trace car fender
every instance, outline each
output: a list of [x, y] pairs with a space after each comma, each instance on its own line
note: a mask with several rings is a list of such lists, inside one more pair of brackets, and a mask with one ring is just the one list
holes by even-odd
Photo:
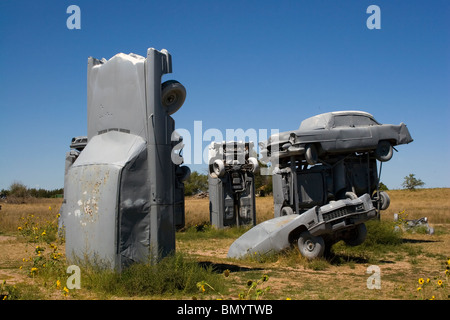
[[309, 223], [317, 222], [316, 207], [314, 207], [305, 212], [300, 215], [288, 215], [275, 218], [262, 222], [245, 233], [240, 237], [230, 246], [227, 257], [232, 258], [242, 258], [242, 257], [256, 254], [260, 255], [267, 254], [271, 252], [278, 252], [287, 248], [290, 247], [291, 234], [297, 230], [306, 230]]

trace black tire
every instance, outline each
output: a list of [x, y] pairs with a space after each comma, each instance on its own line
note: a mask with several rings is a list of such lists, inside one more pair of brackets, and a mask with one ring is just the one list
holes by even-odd
[[356, 246], [361, 244], [365, 241], [367, 234], [367, 229], [364, 223], [360, 223], [362, 224], [357, 225], [354, 229], [350, 231], [349, 236], [344, 239], [344, 242], [349, 246]]
[[318, 155], [316, 147], [312, 144], [308, 144], [307, 146], [306, 144], [305, 157], [305, 158], [307, 162], [309, 165], [313, 165], [317, 164], [318, 160]]
[[318, 258], [323, 256], [325, 249], [325, 242], [321, 236], [315, 236], [311, 235], [308, 231], [305, 231], [300, 234], [298, 241], [298, 247], [302, 256], [308, 259], [313, 259]]
[[161, 87], [161, 100], [162, 104], [166, 109], [168, 114], [170, 115], [174, 113], [179, 110], [183, 104], [185, 100], [186, 96], [186, 89], [182, 84], [175, 80], [170, 80], [163, 83]]
[[183, 182], [187, 180], [191, 174], [191, 171], [189, 167], [185, 166], [178, 166], [176, 170], [176, 175], [180, 182]]
[[390, 142], [388, 141], [380, 141], [377, 146], [375, 153], [376, 159], [382, 162], [384, 162], [388, 161], [392, 158], [393, 154], [393, 148]]

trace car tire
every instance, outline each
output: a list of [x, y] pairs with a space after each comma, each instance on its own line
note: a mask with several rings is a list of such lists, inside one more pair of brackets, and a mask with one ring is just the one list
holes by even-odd
[[367, 229], [364, 223], [360, 223], [362, 224], [357, 225], [354, 229], [350, 231], [350, 235], [346, 238], [345, 237], [344, 241], [348, 246], [356, 246], [361, 244], [365, 241], [367, 234]]
[[349, 191], [345, 193], [346, 200], [347, 199], [353, 200], [358, 198], [358, 196], [353, 192]]
[[249, 157], [248, 159], [248, 163], [252, 165], [252, 167], [251, 172], [253, 173], [257, 173], [259, 170], [259, 164], [257, 159], [253, 157]]
[[185, 181], [190, 177], [191, 173], [191, 171], [189, 167], [185, 166], [177, 166], [176, 170], [176, 174], [177, 178], [180, 182], [184, 182]]
[[288, 206], [286, 206], [282, 208], [281, 211], [281, 216], [293, 215], [292, 214], [294, 213], [292, 208]]
[[225, 172], [225, 166], [223, 161], [219, 159], [218, 159], [214, 161], [212, 165], [213, 173], [219, 178], [224, 176]]
[[170, 115], [174, 113], [180, 109], [184, 102], [186, 97], [186, 89], [182, 84], [175, 80], [171, 80], [164, 82], [161, 86], [161, 101], [162, 105], [166, 108], [168, 114]]
[[317, 164], [318, 160], [318, 155], [316, 147], [312, 144], [308, 144], [307, 146], [306, 144], [305, 158], [307, 162], [309, 165], [313, 165]]
[[390, 199], [389, 195], [385, 192], [384, 191], [380, 191], [379, 194], [379, 201], [381, 201], [380, 209], [382, 210], [386, 210], [389, 207], [390, 203]]
[[308, 231], [305, 231], [300, 234], [298, 241], [298, 247], [301, 254], [306, 258], [311, 260], [317, 258], [322, 257], [325, 249], [325, 242], [321, 236], [315, 236], [311, 235]]
[[377, 146], [375, 153], [376, 159], [382, 162], [384, 162], [388, 161], [392, 158], [393, 154], [393, 148], [390, 142], [388, 141], [380, 141]]

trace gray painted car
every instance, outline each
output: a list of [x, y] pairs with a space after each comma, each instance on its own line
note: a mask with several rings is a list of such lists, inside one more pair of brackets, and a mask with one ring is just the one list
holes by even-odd
[[184, 181], [189, 175], [190, 169], [183, 165], [181, 151], [182, 139], [175, 131], [175, 121], [171, 116], [185, 103], [186, 89], [176, 80], [163, 81], [163, 76], [172, 73], [172, 56], [168, 51], [148, 48], [146, 56], [118, 53], [109, 60], [88, 58], [87, 81], [87, 137], [75, 137], [70, 146], [71, 150], [66, 153], [64, 184], [64, 199], [61, 208], [60, 229], [65, 235], [66, 254], [68, 261], [87, 260], [98, 265], [120, 270], [136, 262], [155, 262], [175, 251], [175, 230], [184, 226]]
[[413, 141], [406, 125], [402, 122], [398, 125], [384, 124], [377, 122], [371, 114], [363, 111], [339, 111], [320, 114], [304, 120], [298, 130], [284, 132], [271, 136], [266, 143], [260, 143], [262, 157], [277, 157], [281, 158], [293, 156], [303, 156], [311, 166], [318, 162], [318, 157], [325, 158], [331, 154], [371, 151], [375, 153], [377, 159], [384, 162], [391, 159], [394, 146], [409, 143]]
[[255, 184], [255, 174], [259, 168], [258, 162], [256, 158], [256, 153], [253, 149], [253, 142], [234, 141], [212, 142], [209, 148], [209, 173], [208, 180], [209, 188], [210, 214], [210, 221], [211, 225], [217, 228], [223, 228], [229, 226], [252, 225], [256, 225]]
[[275, 253], [288, 248], [293, 244], [297, 244], [302, 255], [309, 259], [313, 259], [322, 256], [331, 246], [336, 241], [343, 240], [349, 245], [358, 245], [365, 241], [366, 233], [365, 222], [376, 217], [376, 210], [368, 193], [356, 199], [345, 199], [329, 203], [320, 207], [316, 206], [299, 215], [295, 214], [278, 217], [262, 222], [245, 233], [230, 246], [228, 253], [228, 258], [241, 258], [251, 255], [261, 255]]

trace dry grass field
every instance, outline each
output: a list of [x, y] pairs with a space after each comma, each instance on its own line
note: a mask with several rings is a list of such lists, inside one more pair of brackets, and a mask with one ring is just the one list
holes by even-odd
[[[68, 276], [65, 272], [64, 243], [55, 236], [56, 219], [62, 199], [35, 199], [24, 204], [0, 203], [0, 294], [6, 299], [190, 299], [194, 296], [198, 299], [236, 299], [240, 298], [287, 299], [347, 299], [351, 300], [368, 299], [405, 299], [410, 300], [433, 299], [449, 299], [449, 276], [447, 271], [450, 255], [450, 189], [421, 189], [416, 191], [393, 190], [388, 192], [391, 198], [391, 206], [382, 214], [383, 230], [376, 221], [368, 227], [369, 231], [367, 244], [351, 248], [340, 243], [334, 244], [330, 258], [306, 261], [295, 248], [279, 254], [256, 259], [237, 260], [226, 258], [229, 246], [245, 229], [230, 228], [223, 230], [216, 230], [209, 227], [209, 199], [186, 198], [186, 229], [177, 233], [177, 251], [185, 260], [178, 257], [173, 262], [175, 266], [164, 267], [166, 273], [172, 273], [181, 264], [190, 270], [192, 266], [182, 261], [194, 261], [196, 265], [190, 272], [199, 273], [195, 267], [207, 268], [210, 272], [199, 276], [198, 288], [169, 291], [161, 289], [146, 292], [139, 283], [148, 270], [133, 269], [140, 280], [130, 286], [128, 292], [112, 288], [111, 276], [117, 281], [117, 276], [90, 269], [83, 269], [84, 275], [81, 289], [68, 290], [65, 285]], [[410, 232], [393, 235], [392, 226], [393, 214], [404, 210], [410, 220], [426, 216], [436, 231], [434, 235]], [[257, 224], [273, 217], [273, 197], [259, 197], [257, 201]], [[367, 268], [372, 265], [379, 267], [381, 284], [380, 289], [369, 289], [366, 284], [370, 276]], [[267, 281], [256, 281], [263, 276], [268, 276]], [[249, 280], [253, 281], [254, 288], [247, 286]]]
[[[416, 219], [427, 216], [431, 222], [439, 224], [443, 223], [450, 224], [450, 188], [437, 188], [435, 189], [419, 189], [415, 191], [397, 190], [388, 191], [391, 201], [390, 207], [386, 211], [382, 213], [382, 219], [393, 220], [393, 214], [405, 210], [409, 215], [409, 219]], [[186, 224], [191, 225], [200, 224], [209, 222], [209, 203], [207, 198], [203, 199], [187, 198], [185, 203], [186, 219]], [[256, 205], [257, 213], [257, 223], [273, 218], [273, 198], [269, 196], [267, 197], [257, 197]]]

